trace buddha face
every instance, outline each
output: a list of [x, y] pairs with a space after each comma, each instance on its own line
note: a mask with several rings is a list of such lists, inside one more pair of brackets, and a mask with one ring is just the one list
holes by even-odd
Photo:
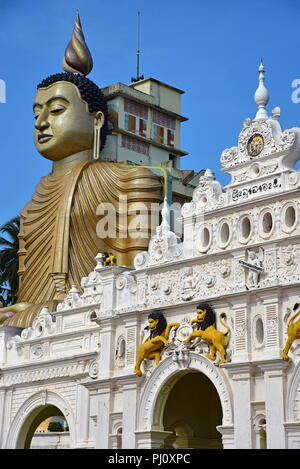
[[[88, 104], [82, 100], [78, 88], [72, 83], [63, 81], [59, 81], [45, 88], [39, 88], [36, 95], [33, 107], [35, 120], [34, 142], [38, 152], [48, 159], [53, 161], [57, 161], [77, 153], [93, 148], [94, 122], [95, 114], [90, 114], [88, 110]], [[97, 112], [97, 118], [101, 121], [103, 126], [104, 117], [102, 112]]]

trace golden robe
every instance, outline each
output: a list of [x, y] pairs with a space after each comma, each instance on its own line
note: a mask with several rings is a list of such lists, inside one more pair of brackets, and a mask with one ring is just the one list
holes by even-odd
[[[150, 223], [148, 223], [146, 237], [119, 237], [122, 215], [119, 210], [119, 197], [127, 196], [127, 207], [131, 214], [127, 212], [127, 227], [136, 215], [134, 204], [142, 201], [148, 208], [148, 216], [150, 221], [151, 203], [161, 203], [161, 184], [159, 178], [146, 168], [127, 166], [115, 163], [86, 161], [77, 165], [65, 175], [57, 176], [51, 173], [41, 179], [31, 200], [21, 212], [19, 263], [19, 287], [18, 302], [27, 302], [33, 305], [9, 319], [3, 324], [25, 327], [30, 327], [34, 318], [45, 304], [54, 311], [56, 306], [64, 297], [74, 284], [80, 289], [81, 279], [89, 274], [95, 267], [95, 256], [100, 252], [111, 252], [116, 256], [118, 265], [132, 266], [136, 254], [147, 249], [150, 236]], [[98, 205], [104, 202], [112, 203], [116, 210], [117, 237], [100, 239], [96, 232], [96, 226], [101, 218], [96, 212]]]

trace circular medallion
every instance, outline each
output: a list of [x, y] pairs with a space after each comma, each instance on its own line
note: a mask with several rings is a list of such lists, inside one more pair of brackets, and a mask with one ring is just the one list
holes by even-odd
[[259, 155], [263, 149], [264, 145], [264, 141], [262, 136], [259, 134], [254, 134], [249, 140], [247, 146], [247, 150], [249, 155], [254, 157], [255, 156]]

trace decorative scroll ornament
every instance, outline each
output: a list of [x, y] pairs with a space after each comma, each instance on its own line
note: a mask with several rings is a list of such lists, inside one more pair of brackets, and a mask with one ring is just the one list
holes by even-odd
[[96, 379], [98, 377], [99, 371], [99, 364], [98, 360], [95, 359], [90, 362], [88, 366], [88, 372], [89, 376], [93, 379]]
[[78, 11], [71, 39], [66, 48], [62, 63], [62, 66], [65, 71], [71, 73], [76, 73], [84, 75], [88, 75], [91, 71], [93, 67], [93, 61], [83, 33], [79, 16]]

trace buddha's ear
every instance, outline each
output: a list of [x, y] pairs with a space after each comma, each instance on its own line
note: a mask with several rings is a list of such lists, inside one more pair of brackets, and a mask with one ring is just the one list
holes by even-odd
[[94, 120], [95, 118], [95, 123], [94, 125], [98, 127], [102, 128], [104, 124], [104, 118], [105, 120], [104, 113], [101, 111], [97, 111], [97, 113], [95, 115]]
[[95, 114], [94, 119], [94, 141], [93, 156], [94, 160], [98, 160], [99, 158], [101, 145], [100, 138], [100, 131], [104, 124], [104, 116], [103, 112], [99, 111]]

